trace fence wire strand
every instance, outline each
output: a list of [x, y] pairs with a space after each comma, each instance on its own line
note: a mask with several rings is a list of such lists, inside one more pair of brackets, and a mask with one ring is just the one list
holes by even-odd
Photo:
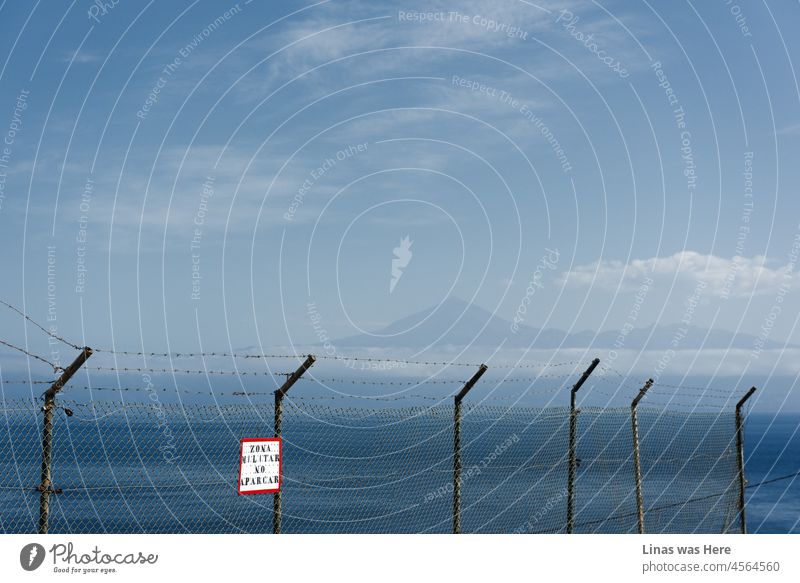
[[68, 346], [77, 350], [82, 350], [83, 347], [81, 347], [69, 341], [47, 329], [21, 310], [9, 303], [1, 299], [0, 300], [0, 304], [13, 311], [32, 324], [48, 336]]
[[[180, 359], [205, 358], [258, 359], [262, 360], [279, 359], [291, 359], [304, 360], [309, 354], [269, 353], [242, 353], [226, 351], [200, 352], [161, 352], [120, 350], [105, 348], [95, 348], [93, 352], [111, 354], [119, 356]], [[372, 357], [322, 354], [314, 356], [317, 360], [350, 363], [360, 362], [365, 363], [421, 366], [464, 367], [475, 368], [480, 367], [481, 363], [438, 360], [425, 360], [403, 359], [383, 357]], [[566, 367], [574, 367], [587, 364], [583, 361], [562, 361], [555, 362], [488, 363], [491, 369], [540, 369]]]
[[29, 357], [44, 363], [53, 368], [53, 371], [56, 372], [63, 370], [62, 367], [41, 356], [35, 354], [25, 349], [3, 340], [0, 340], [0, 344], [17, 351], [23, 353]]

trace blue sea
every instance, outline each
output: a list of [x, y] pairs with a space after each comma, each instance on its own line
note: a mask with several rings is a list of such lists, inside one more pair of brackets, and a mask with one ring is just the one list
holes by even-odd
[[[779, 414], [751, 413], [746, 420], [745, 432], [746, 471], [749, 484], [754, 485], [762, 481], [789, 475], [800, 470], [800, 414]], [[747, 489], [747, 520], [749, 532], [768, 533], [800, 533], [800, 475], [792, 479], [783, 480], [761, 486], [752, 487]]]

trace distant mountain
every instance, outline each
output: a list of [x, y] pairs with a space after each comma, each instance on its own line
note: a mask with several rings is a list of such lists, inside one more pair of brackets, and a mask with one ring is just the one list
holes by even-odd
[[[613, 348], [619, 334], [616, 330], [601, 332], [583, 331], [571, 333], [556, 329], [539, 329], [520, 324], [516, 332], [511, 332], [511, 322], [497, 316], [484, 309], [457, 298], [450, 298], [441, 304], [404, 317], [370, 334], [362, 334], [335, 340], [334, 345], [341, 347], [410, 348], [452, 346], [499, 346], [502, 342], [505, 348], [526, 348], [530, 346], [539, 349], [572, 348]], [[720, 330], [708, 330], [693, 326], [685, 328], [677, 324], [636, 328], [627, 334], [624, 347], [628, 349], [666, 349], [672, 347], [673, 339], [682, 335], [678, 343], [679, 349], [751, 349], [756, 341], [756, 336]], [[781, 343], [767, 340], [763, 349], [787, 347]]]

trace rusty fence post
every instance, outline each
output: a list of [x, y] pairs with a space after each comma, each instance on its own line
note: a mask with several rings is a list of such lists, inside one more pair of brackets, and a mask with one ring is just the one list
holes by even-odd
[[462, 389], [454, 398], [454, 445], [453, 508], [453, 534], [460, 534], [461, 476], [462, 467], [461, 460], [461, 403], [463, 399], [486, 371], [488, 368], [485, 364], [481, 364], [477, 372], [465, 384]]
[[595, 358], [571, 390], [570, 403], [569, 436], [568, 471], [567, 498], [567, 533], [572, 533], [574, 525], [574, 491], [577, 463], [577, 456], [576, 452], [577, 442], [577, 419], [578, 411], [576, 407], [576, 394], [598, 365], [600, 360]]
[[637, 409], [639, 402], [654, 383], [653, 379], [648, 379], [637, 395], [633, 400], [631, 404], [631, 416], [633, 447], [633, 456], [636, 494], [637, 516], [638, 534], [644, 534], [644, 508], [642, 479], [640, 455], [639, 443]]
[[740, 522], [740, 531], [743, 535], [747, 533], [745, 509], [745, 492], [746, 484], [744, 454], [744, 420], [742, 414], [742, 409], [745, 403], [756, 391], [756, 387], [751, 387], [747, 393], [740, 399], [736, 405], [735, 412], [735, 424], [737, 448], [737, 457], [739, 481], [738, 503]]
[[45, 402], [42, 409], [44, 416], [42, 430], [42, 449], [41, 482], [38, 488], [40, 492], [39, 534], [45, 534], [49, 533], [50, 494], [55, 491], [52, 485], [53, 419], [56, 406], [55, 396], [92, 354], [92, 348], [84, 347], [82, 351], [74, 361], [67, 368], [63, 370], [61, 375], [48, 389], [44, 395]]
[[[282, 427], [282, 417], [283, 409], [282, 402], [283, 398], [288, 391], [314, 363], [316, 359], [313, 355], [309, 355], [306, 359], [296, 371], [287, 377], [287, 379], [280, 388], [275, 391], [274, 396], [274, 437], [281, 437]], [[273, 496], [273, 534], [281, 534], [282, 505], [281, 492], [279, 489]], [[281, 442], [280, 456], [281, 454], [281, 463], [284, 453], [283, 445]], [[283, 481], [282, 476], [278, 478], [281, 485]]]

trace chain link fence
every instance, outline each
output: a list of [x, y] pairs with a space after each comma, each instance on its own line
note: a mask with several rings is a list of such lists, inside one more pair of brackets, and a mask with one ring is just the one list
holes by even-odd
[[[273, 404], [187, 405], [150, 400], [142, 402], [98, 401], [83, 403], [57, 399], [53, 420], [49, 533], [268, 533], [273, 531], [273, 495], [236, 495], [240, 438], [273, 436]], [[453, 531], [454, 499], [454, 408], [451, 404], [426, 407], [332, 407], [313, 400], [287, 398], [283, 404], [283, 437], [282, 529], [283, 533], [448, 533]], [[566, 531], [570, 408], [463, 404], [461, 417], [461, 463], [460, 530], [465, 533], [557, 533]], [[645, 532], [738, 532], [737, 488], [739, 483], [733, 413], [678, 412], [641, 406], [638, 410]], [[576, 479], [574, 489], [574, 533], [637, 532], [637, 512], [630, 409], [624, 408], [585, 408], [578, 415]], [[0, 530], [6, 533], [36, 533], [40, 525], [43, 413], [40, 401], [4, 400], [1, 411], [5, 422], [0, 437]]]

